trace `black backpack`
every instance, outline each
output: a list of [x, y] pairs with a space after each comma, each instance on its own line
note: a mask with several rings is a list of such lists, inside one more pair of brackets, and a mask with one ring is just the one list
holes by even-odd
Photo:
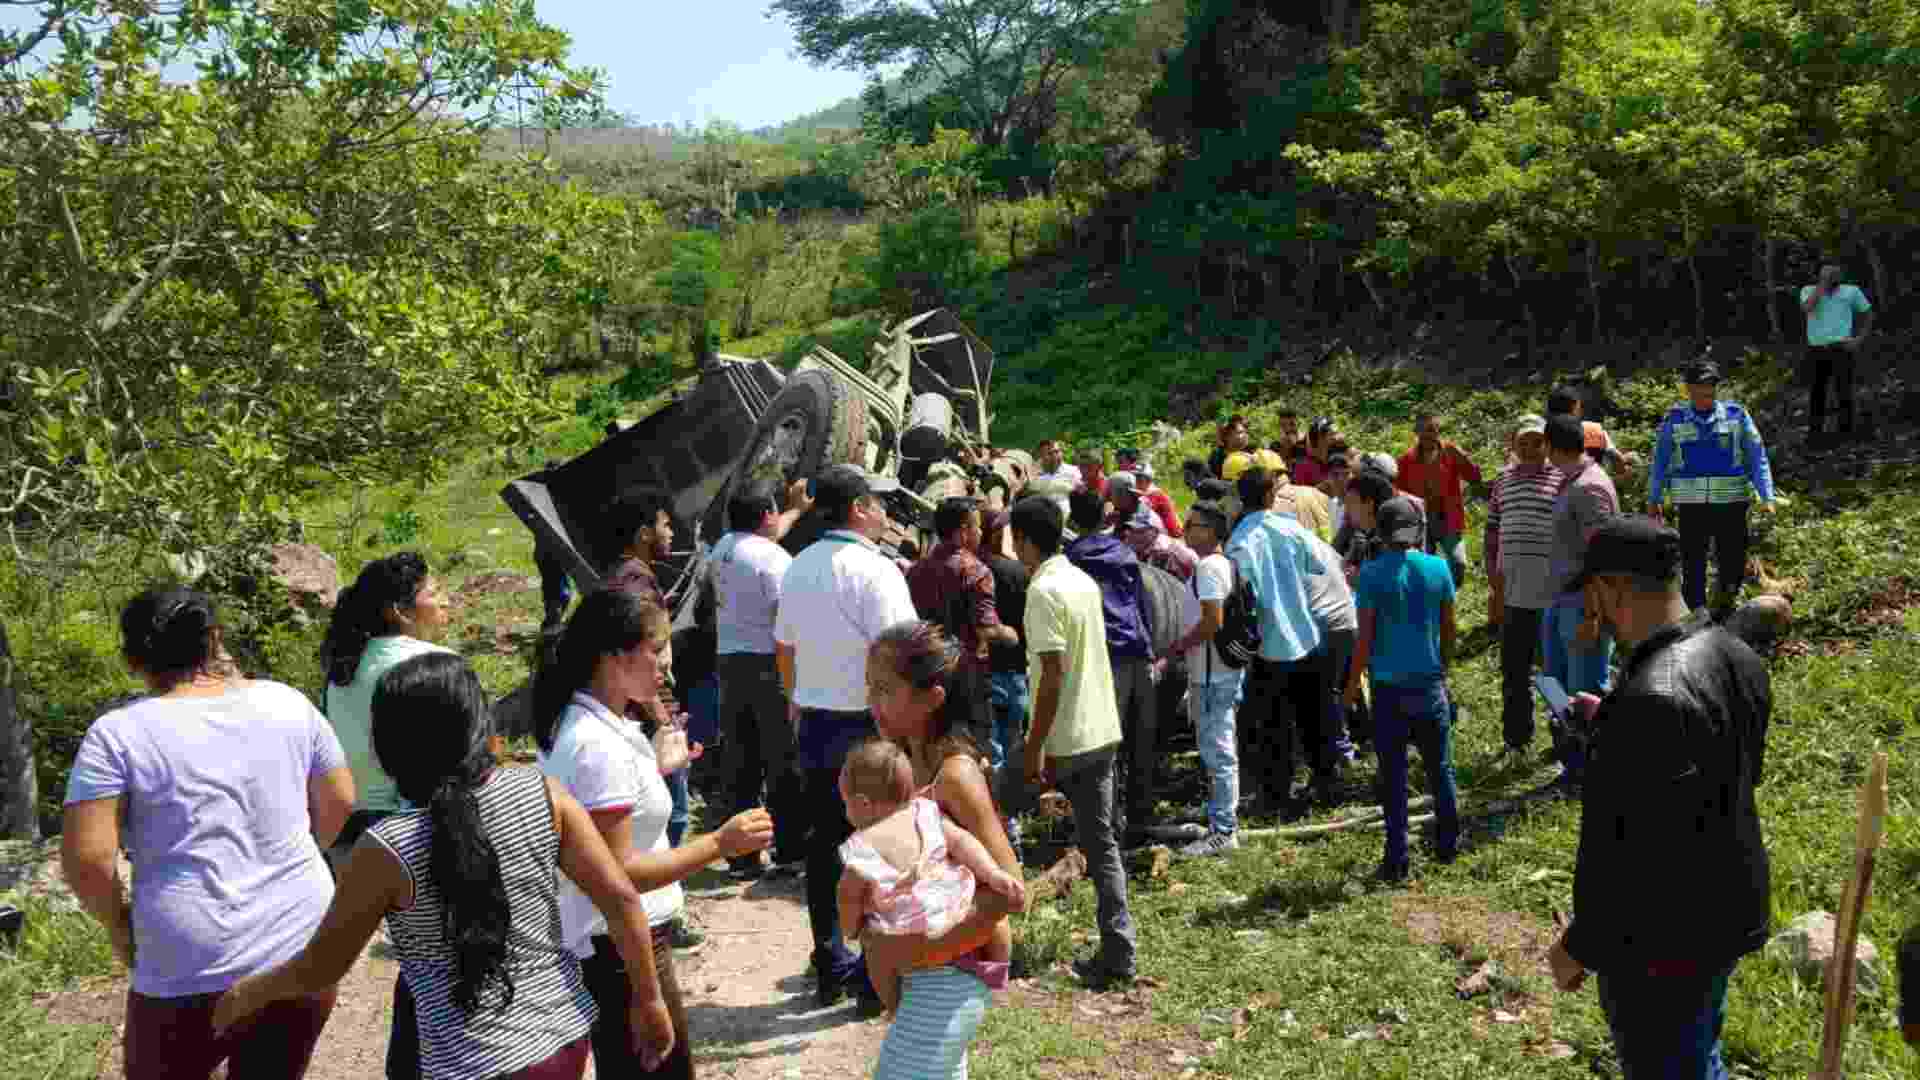
[[[1245, 668], [1258, 656], [1262, 638], [1257, 600], [1248, 582], [1229, 557], [1228, 562], [1233, 567], [1234, 583], [1223, 605], [1222, 624], [1211, 643], [1225, 666], [1235, 669]], [[1197, 592], [1197, 579], [1194, 586]]]

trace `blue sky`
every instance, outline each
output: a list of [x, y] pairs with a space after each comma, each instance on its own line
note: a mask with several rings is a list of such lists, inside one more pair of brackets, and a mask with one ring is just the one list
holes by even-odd
[[[698, 0], [658, 3], [641, 0], [536, 0], [540, 17], [572, 35], [574, 62], [604, 69], [609, 76], [609, 106], [648, 123], [671, 122], [700, 125], [717, 118], [751, 128], [777, 124], [858, 94], [865, 80], [858, 73], [815, 69], [790, 55], [794, 38], [783, 20], [767, 18], [768, 0]], [[0, 5], [0, 27], [21, 27], [38, 21], [33, 10]]]
[[630, 0], [536, 0], [542, 19], [572, 34], [574, 61], [606, 69], [610, 82], [609, 105], [648, 122], [702, 123], [717, 118], [751, 128], [777, 124], [859, 93], [864, 81], [858, 73], [815, 69], [790, 55], [794, 38], [783, 20], [767, 18], [768, 0], [699, 0], [649, 4]]

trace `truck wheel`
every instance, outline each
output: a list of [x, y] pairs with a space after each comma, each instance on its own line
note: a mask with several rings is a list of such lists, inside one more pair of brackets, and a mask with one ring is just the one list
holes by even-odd
[[709, 530], [717, 537], [723, 530], [725, 503], [731, 495], [756, 481], [767, 481], [782, 489], [796, 477], [810, 477], [832, 464], [863, 463], [868, 421], [865, 399], [836, 375], [824, 370], [806, 370], [790, 376], [758, 420], [739, 466], [709, 513]]

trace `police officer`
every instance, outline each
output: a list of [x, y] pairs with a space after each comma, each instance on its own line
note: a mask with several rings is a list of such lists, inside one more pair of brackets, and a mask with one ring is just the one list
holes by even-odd
[[1715, 363], [1700, 359], [1682, 371], [1688, 400], [1667, 412], [1658, 429], [1648, 497], [1649, 515], [1660, 520], [1668, 496], [1675, 506], [1683, 556], [1684, 598], [1691, 609], [1707, 605], [1706, 566], [1709, 543], [1715, 549], [1718, 577], [1713, 606], [1718, 611], [1730, 610], [1744, 581], [1752, 501], [1756, 493], [1764, 511], [1773, 512], [1775, 495], [1766, 449], [1750, 413], [1740, 404], [1716, 399], [1721, 374]]

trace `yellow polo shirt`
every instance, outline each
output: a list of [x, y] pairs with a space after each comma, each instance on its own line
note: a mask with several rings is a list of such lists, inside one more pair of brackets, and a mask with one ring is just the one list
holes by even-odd
[[1024, 634], [1028, 649], [1030, 685], [1037, 693], [1042, 671], [1040, 656], [1049, 653], [1063, 653], [1064, 675], [1057, 712], [1043, 749], [1049, 757], [1064, 758], [1110, 747], [1121, 742], [1121, 728], [1105, 632], [1100, 586], [1087, 574], [1070, 563], [1064, 554], [1056, 554], [1039, 565], [1029, 579]]

